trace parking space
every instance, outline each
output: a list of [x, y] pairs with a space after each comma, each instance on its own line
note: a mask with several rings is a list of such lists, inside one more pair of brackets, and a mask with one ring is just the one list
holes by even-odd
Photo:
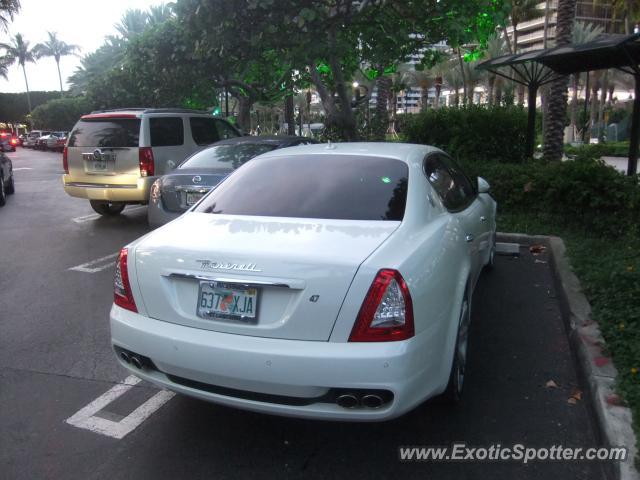
[[599, 446], [590, 406], [577, 377], [545, 253], [534, 257], [524, 248], [519, 257], [498, 257], [495, 271], [483, 274], [474, 295], [469, 359], [463, 403], [453, 408], [434, 399], [398, 420], [379, 424], [315, 422], [255, 414], [221, 407], [160, 391], [128, 375], [117, 363], [110, 348], [108, 314], [113, 296], [113, 262], [120, 247], [149, 231], [145, 207], [128, 207], [119, 217], [105, 218], [95, 215], [86, 201], [68, 197], [61, 188], [61, 155], [21, 149], [10, 155], [15, 167], [16, 192], [0, 211], [0, 469], [4, 478], [236, 478], [240, 477], [319, 478], [518, 478], [603, 478], [608, 472], [605, 464], [595, 462], [469, 463], [406, 463], [398, 461], [398, 446], [447, 446], [457, 441], [476, 446], [525, 444], [534, 447], [569, 446], [584, 447]]

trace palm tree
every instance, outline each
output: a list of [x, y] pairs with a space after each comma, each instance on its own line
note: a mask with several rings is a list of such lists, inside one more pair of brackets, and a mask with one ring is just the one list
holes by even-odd
[[[572, 35], [572, 43], [579, 44], [590, 42], [603, 32], [603, 28], [592, 24], [581, 22], [576, 22]], [[570, 142], [574, 140], [577, 119], [578, 101], [578, 95], [580, 75], [579, 73], [572, 74], [572, 95], [570, 111]]]
[[455, 60], [446, 63], [443, 73], [443, 78], [444, 82], [448, 87], [454, 91], [454, 98], [453, 102], [457, 108], [459, 105], [459, 91], [463, 84], [463, 78], [457, 65]]
[[80, 50], [80, 46], [65, 43], [57, 38], [57, 32], [47, 32], [49, 38], [46, 42], [37, 44], [34, 48], [34, 53], [37, 59], [44, 57], [53, 57], [56, 63], [58, 72], [61, 94], [63, 94], [63, 88], [60, 69], [60, 60], [62, 56], [74, 55]]
[[149, 18], [148, 14], [138, 9], [128, 9], [121, 18], [120, 22], [115, 25], [115, 29], [124, 39], [128, 40], [138, 35], [144, 31], [148, 24]]
[[14, 15], [20, 10], [20, 0], [0, 0], [0, 30], [7, 31], [8, 23], [13, 20]]
[[[507, 53], [505, 41], [497, 34], [493, 34], [487, 41], [487, 53], [488, 59], [491, 59], [499, 57]], [[487, 79], [487, 102], [490, 106], [495, 104], [495, 93], [497, 84], [502, 81], [502, 77], [497, 76], [496, 73], [488, 72]]]
[[[546, 125], [544, 136], [544, 157], [550, 160], [557, 161], [561, 161], [563, 150], [563, 140], [564, 128], [566, 117], [568, 77], [564, 76], [554, 81], [551, 85], [548, 98], [548, 109]], [[571, 42], [572, 31], [576, 12], [576, 0], [559, 0], [558, 4], [556, 30], [556, 45], [564, 45]]]
[[154, 26], [162, 23], [169, 19], [173, 16], [173, 9], [171, 4], [162, 3], [156, 6], [150, 6], [147, 16], [148, 25]]
[[4, 49], [6, 52], [6, 66], [13, 65], [16, 61], [22, 68], [25, 81], [27, 96], [29, 112], [31, 112], [31, 105], [30, 94], [26, 72], [25, 63], [30, 62], [35, 63], [36, 59], [34, 54], [34, 50], [29, 48], [30, 42], [24, 40], [21, 34], [17, 33], [11, 40], [11, 43], [0, 43], [0, 49]]

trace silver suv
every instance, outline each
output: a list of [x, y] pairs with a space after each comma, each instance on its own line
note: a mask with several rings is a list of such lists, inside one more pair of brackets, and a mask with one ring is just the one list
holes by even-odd
[[118, 215], [127, 204], [148, 204], [149, 190], [156, 177], [169, 172], [191, 154], [219, 140], [240, 136], [240, 132], [228, 122], [204, 112], [182, 109], [127, 109], [93, 112], [80, 118], [70, 134], [63, 155], [64, 174], [63, 179], [65, 192], [74, 197], [89, 199], [92, 208], [101, 215]]

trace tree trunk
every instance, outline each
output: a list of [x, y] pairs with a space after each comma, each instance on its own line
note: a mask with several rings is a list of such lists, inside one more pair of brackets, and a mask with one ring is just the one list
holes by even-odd
[[461, 54], [460, 48], [458, 46], [457, 51], [457, 55], [459, 63], [460, 73], [462, 81], [463, 95], [463, 101], [466, 105], [468, 96], [467, 95], [467, 82], [466, 77], [464, 73], [464, 67], [463, 60]]
[[[427, 110], [428, 104], [428, 97], [429, 99], [428, 92], [428, 87], [424, 86], [422, 87], [421, 88], [421, 104], [420, 111], [423, 112]], [[405, 105], [406, 103], [406, 95], [405, 97]]]
[[608, 81], [609, 71], [605, 70], [604, 76], [602, 82], [600, 100], [598, 107], [598, 114], [597, 118], [598, 126], [598, 138], [600, 139], [603, 134], [604, 112], [607, 94], [609, 83]]
[[524, 106], [525, 89], [525, 85], [518, 84], [517, 89], [517, 98], [518, 98], [517, 102], [520, 107]]
[[494, 95], [496, 76], [492, 74], [489, 74], [488, 80], [487, 97], [487, 105], [492, 106], [494, 101]]
[[440, 105], [440, 99], [443, 81], [442, 76], [437, 76], [435, 80], [435, 90], [434, 109], [438, 109]]
[[30, 95], [25, 66], [24, 63], [22, 66], [23, 72], [26, 88], [27, 97], [29, 113], [31, 113], [32, 109]]
[[250, 113], [253, 102], [251, 98], [247, 96], [240, 95], [238, 98], [238, 123], [239, 127], [243, 130], [243, 132], [248, 134], [251, 130], [251, 122]]
[[597, 119], [598, 99], [599, 86], [597, 82], [594, 82], [591, 92], [590, 116], [590, 127], [593, 128], [596, 124]]
[[60, 68], [59, 64], [59, 60], [56, 60], [57, 68], [59, 79], [61, 96], [65, 95], [64, 94], [62, 82]]
[[454, 103], [456, 107], [459, 107], [459, 87], [457, 87], [455, 88], [454, 97]]
[[285, 97], [284, 114], [284, 120], [287, 125], [287, 135], [295, 135], [294, 105], [293, 95], [289, 95]]
[[[560, 161], [563, 153], [564, 128], [566, 117], [568, 76], [564, 76], [553, 82], [549, 92], [548, 102], [549, 108], [547, 118], [544, 142], [544, 157], [549, 160], [554, 161]], [[571, 36], [575, 19], [576, 7], [576, 0], [559, 0], [557, 14], [556, 41], [556, 45], [565, 45], [571, 42]]]
[[575, 141], [575, 136], [577, 116], [578, 102], [579, 76], [579, 72], [572, 75], [572, 95], [570, 113], [570, 136], [569, 141], [571, 142]]
[[388, 102], [392, 85], [392, 79], [388, 76], [382, 75], [376, 80], [377, 94], [375, 112], [374, 138], [380, 140], [384, 140], [389, 124]]

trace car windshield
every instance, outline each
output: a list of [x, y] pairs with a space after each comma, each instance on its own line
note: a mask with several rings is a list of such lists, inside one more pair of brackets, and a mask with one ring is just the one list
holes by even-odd
[[402, 221], [404, 214], [407, 194], [408, 168], [404, 162], [387, 158], [344, 155], [299, 155], [295, 156], [265, 158], [257, 162], [249, 162], [230, 177], [208, 196], [202, 202], [195, 211], [218, 214], [333, 219]]
[[140, 119], [136, 118], [114, 118], [110, 119], [84, 119], [80, 120], [70, 135], [68, 146], [71, 147], [138, 147], [140, 126]]
[[208, 148], [197, 153], [184, 161], [178, 168], [237, 168], [249, 160], [261, 154], [275, 149], [278, 145], [268, 144], [246, 143], [241, 144], [221, 145]]

